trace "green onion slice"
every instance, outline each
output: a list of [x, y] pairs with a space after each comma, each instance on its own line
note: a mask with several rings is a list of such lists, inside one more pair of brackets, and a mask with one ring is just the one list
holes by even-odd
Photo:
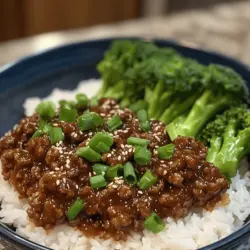
[[119, 115], [116, 114], [110, 118], [107, 122], [108, 127], [109, 131], [113, 132], [115, 130], [121, 126], [122, 124], [122, 122], [119, 116]]
[[130, 145], [137, 146], [147, 146], [150, 142], [149, 140], [135, 137], [130, 137], [127, 139], [127, 143]]
[[94, 107], [98, 106], [99, 103], [98, 98], [94, 97], [90, 100], [90, 107]]
[[165, 225], [163, 221], [156, 213], [152, 213], [144, 222], [144, 227], [149, 230], [155, 234], [156, 234], [162, 231], [165, 227]]
[[54, 103], [50, 101], [45, 101], [41, 102], [36, 108], [36, 112], [40, 115], [39, 116], [45, 119], [49, 119], [55, 116], [56, 114], [56, 107]]
[[41, 129], [37, 129], [34, 133], [32, 137], [33, 138], [39, 137], [44, 135], [44, 133]]
[[100, 175], [94, 176], [90, 178], [90, 184], [93, 189], [98, 188], [104, 187], [108, 184], [107, 183], [103, 175], [102, 174]]
[[139, 121], [141, 130], [144, 131], [149, 131], [150, 129], [150, 120], [149, 122], [147, 111], [144, 109], [142, 109], [137, 112], [137, 117]]
[[149, 163], [151, 159], [151, 153], [146, 147], [136, 146], [134, 154], [134, 159], [137, 164], [141, 165], [145, 165]]
[[152, 186], [153, 185], [157, 182], [157, 177], [154, 175], [153, 174], [150, 170], [147, 170], [142, 177], [139, 182], [139, 188], [143, 190], [145, 190]]
[[56, 144], [56, 143], [64, 140], [64, 134], [62, 128], [58, 127], [51, 127], [48, 132], [49, 138], [50, 136], [50, 141], [52, 145]]
[[66, 106], [75, 107], [76, 107], [76, 105], [75, 101], [69, 100], [60, 100], [59, 103], [60, 107]]
[[172, 144], [168, 144], [164, 146], [160, 147], [157, 149], [158, 155], [160, 159], [170, 159], [173, 155], [175, 149], [175, 145], [171, 143]]
[[146, 131], [145, 132], [150, 130], [151, 127], [150, 122], [149, 120], [141, 123], [140, 122], [140, 127], [142, 131]]
[[84, 147], [78, 148], [76, 152], [77, 156], [78, 156], [82, 157], [91, 162], [99, 162], [101, 159], [101, 155], [89, 147], [87, 146], [88, 147]]
[[104, 120], [103, 119], [103, 118], [96, 113], [94, 112], [85, 112], [84, 114], [78, 117], [78, 121], [77, 119], [79, 129], [82, 131], [93, 129], [94, 129], [99, 126], [103, 125]]
[[45, 121], [41, 119], [40, 118], [39, 126], [38, 128], [33, 135], [32, 138], [34, 138], [42, 136], [47, 133], [48, 133], [48, 132], [51, 127], [52, 126]]
[[80, 108], [84, 108], [87, 107], [88, 103], [88, 101], [89, 101], [87, 96], [85, 94], [81, 93], [80, 93], [76, 95], [77, 106]]
[[130, 163], [132, 162], [128, 162], [124, 165], [123, 169], [124, 167], [124, 178], [127, 183], [131, 185], [135, 185], [137, 182], [137, 178], [132, 164]]
[[59, 116], [59, 120], [61, 121], [70, 122], [75, 122], [76, 120], [76, 118], [78, 114], [76, 109], [68, 105], [65, 105], [60, 108]]
[[107, 168], [106, 175], [104, 175], [108, 178], [113, 178], [118, 177], [123, 175], [123, 166], [122, 164], [118, 164], [118, 165]]
[[97, 163], [96, 162], [93, 166], [93, 173], [94, 171], [96, 175], [101, 175], [99, 174], [105, 175], [106, 172], [108, 167], [110, 166], [108, 166], [103, 164]]
[[114, 143], [113, 138], [109, 133], [105, 132], [98, 132], [93, 136], [89, 142], [89, 145], [91, 148], [99, 153], [105, 152], [109, 152], [110, 148], [113, 144]]
[[78, 198], [72, 205], [69, 209], [67, 213], [67, 218], [68, 216], [69, 220], [74, 220], [77, 216], [83, 209], [85, 204], [84, 205], [84, 201]]

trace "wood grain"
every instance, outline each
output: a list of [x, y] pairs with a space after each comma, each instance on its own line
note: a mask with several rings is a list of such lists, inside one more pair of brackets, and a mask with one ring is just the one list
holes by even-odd
[[70, 0], [0, 0], [0, 40], [8, 39], [52, 31], [69, 29], [89, 26], [102, 23], [109, 23], [138, 17], [140, 12], [140, 0]]

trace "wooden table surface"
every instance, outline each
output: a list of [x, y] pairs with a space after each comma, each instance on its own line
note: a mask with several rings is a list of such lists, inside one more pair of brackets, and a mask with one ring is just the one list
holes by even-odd
[[183, 12], [163, 17], [140, 19], [107, 25], [103, 25], [82, 29], [50, 33], [8, 42], [0, 43], [0, 66], [9, 62], [14, 61], [21, 57], [33, 54], [49, 48], [73, 42], [99, 38], [118, 36], [136, 36], [174, 39], [191, 46], [200, 47], [217, 51], [237, 58], [250, 66], [250, 0], [246, 1], [240, 1], [236, 3], [231, 3], [215, 6], [208, 9]]

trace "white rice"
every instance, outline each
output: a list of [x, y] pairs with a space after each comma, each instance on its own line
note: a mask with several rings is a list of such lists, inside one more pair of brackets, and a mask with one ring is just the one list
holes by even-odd
[[[0, 212], [1, 221], [9, 225], [14, 225], [17, 229], [17, 233], [30, 240], [53, 249], [60, 250], [113, 250], [117, 249], [132, 250], [187, 250], [196, 249], [214, 242], [228, 235], [238, 229], [243, 225], [244, 221], [250, 213], [250, 194], [249, 190], [250, 184], [250, 172], [246, 172], [242, 177], [239, 173], [233, 178], [231, 187], [227, 192], [230, 198], [230, 204], [222, 207], [217, 207], [211, 212], [204, 210], [200, 210], [195, 212], [191, 212], [185, 219], [176, 221], [170, 218], [166, 219], [166, 226], [165, 230], [156, 235], [146, 230], [140, 235], [137, 233], [133, 233], [126, 242], [115, 242], [112, 240], [102, 240], [98, 238], [87, 238], [79, 231], [65, 225], [57, 226], [47, 234], [42, 227], [36, 227], [30, 222], [26, 213], [28, 206], [26, 200], [19, 200], [18, 195], [8, 183], [5, 181], [0, 173], [0, 197], [2, 210]], [[77, 89], [72, 91], [55, 89], [47, 98], [56, 102], [61, 99], [73, 100], [76, 92], [83, 92], [90, 96], [94, 96], [100, 85], [100, 80], [89, 80], [83, 82], [78, 85]], [[33, 113], [35, 107], [42, 99], [35, 97], [26, 99], [24, 104], [25, 114], [29, 115]], [[246, 169], [248, 163], [245, 160], [242, 167]]]

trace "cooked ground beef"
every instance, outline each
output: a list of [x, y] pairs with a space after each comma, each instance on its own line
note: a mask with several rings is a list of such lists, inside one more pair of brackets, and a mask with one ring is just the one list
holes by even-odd
[[[36, 225], [48, 229], [59, 223], [68, 223], [79, 228], [87, 235], [94, 236], [98, 235], [102, 238], [112, 237], [117, 240], [125, 240], [130, 231], [140, 231], [144, 229], [143, 222], [153, 211], [161, 217], [165, 218], [170, 216], [177, 219], [186, 216], [191, 209], [197, 207], [212, 207], [218, 202], [229, 187], [229, 183], [216, 167], [206, 161], [207, 150], [204, 145], [193, 138], [178, 137], [174, 140], [175, 150], [170, 160], [160, 160], [157, 154], [158, 147], [171, 143], [169, 136], [165, 131], [165, 126], [161, 121], [151, 120], [151, 129], [148, 133], [141, 131], [138, 120], [135, 115], [128, 109], [121, 109], [114, 99], [101, 99], [98, 106], [92, 109], [107, 121], [113, 114], [118, 114], [123, 122], [123, 126], [113, 132], [114, 143], [110, 152], [102, 154], [102, 162], [110, 166], [131, 161], [139, 176], [149, 169], [158, 177], [157, 183], [148, 189], [143, 191], [137, 186], [129, 186], [122, 177], [117, 177], [104, 188], [98, 189], [92, 189], [89, 182], [90, 177], [95, 175], [92, 169], [92, 164], [74, 154], [77, 148], [87, 145], [90, 138], [94, 136], [97, 131], [107, 130], [107, 125], [94, 131], [80, 132], [77, 123], [62, 122], [56, 117], [52, 119], [52, 124], [63, 129], [65, 140], [52, 146], [48, 134], [40, 137], [31, 138], [38, 127], [39, 121], [37, 114], [25, 118], [10, 132], [5, 135], [0, 141], [0, 152], [2, 163], [2, 173], [6, 181], [9, 181], [20, 195], [20, 198], [27, 197], [30, 206], [27, 212], [29, 216]], [[134, 150], [133, 146], [127, 144], [127, 138], [132, 136], [151, 140], [148, 147], [152, 154], [150, 163], [145, 166], [140, 166], [133, 162], [133, 156]], [[85, 200], [85, 207], [73, 222], [67, 219], [67, 211], [77, 198]], [[79, 114], [83, 111], [78, 109]]]

